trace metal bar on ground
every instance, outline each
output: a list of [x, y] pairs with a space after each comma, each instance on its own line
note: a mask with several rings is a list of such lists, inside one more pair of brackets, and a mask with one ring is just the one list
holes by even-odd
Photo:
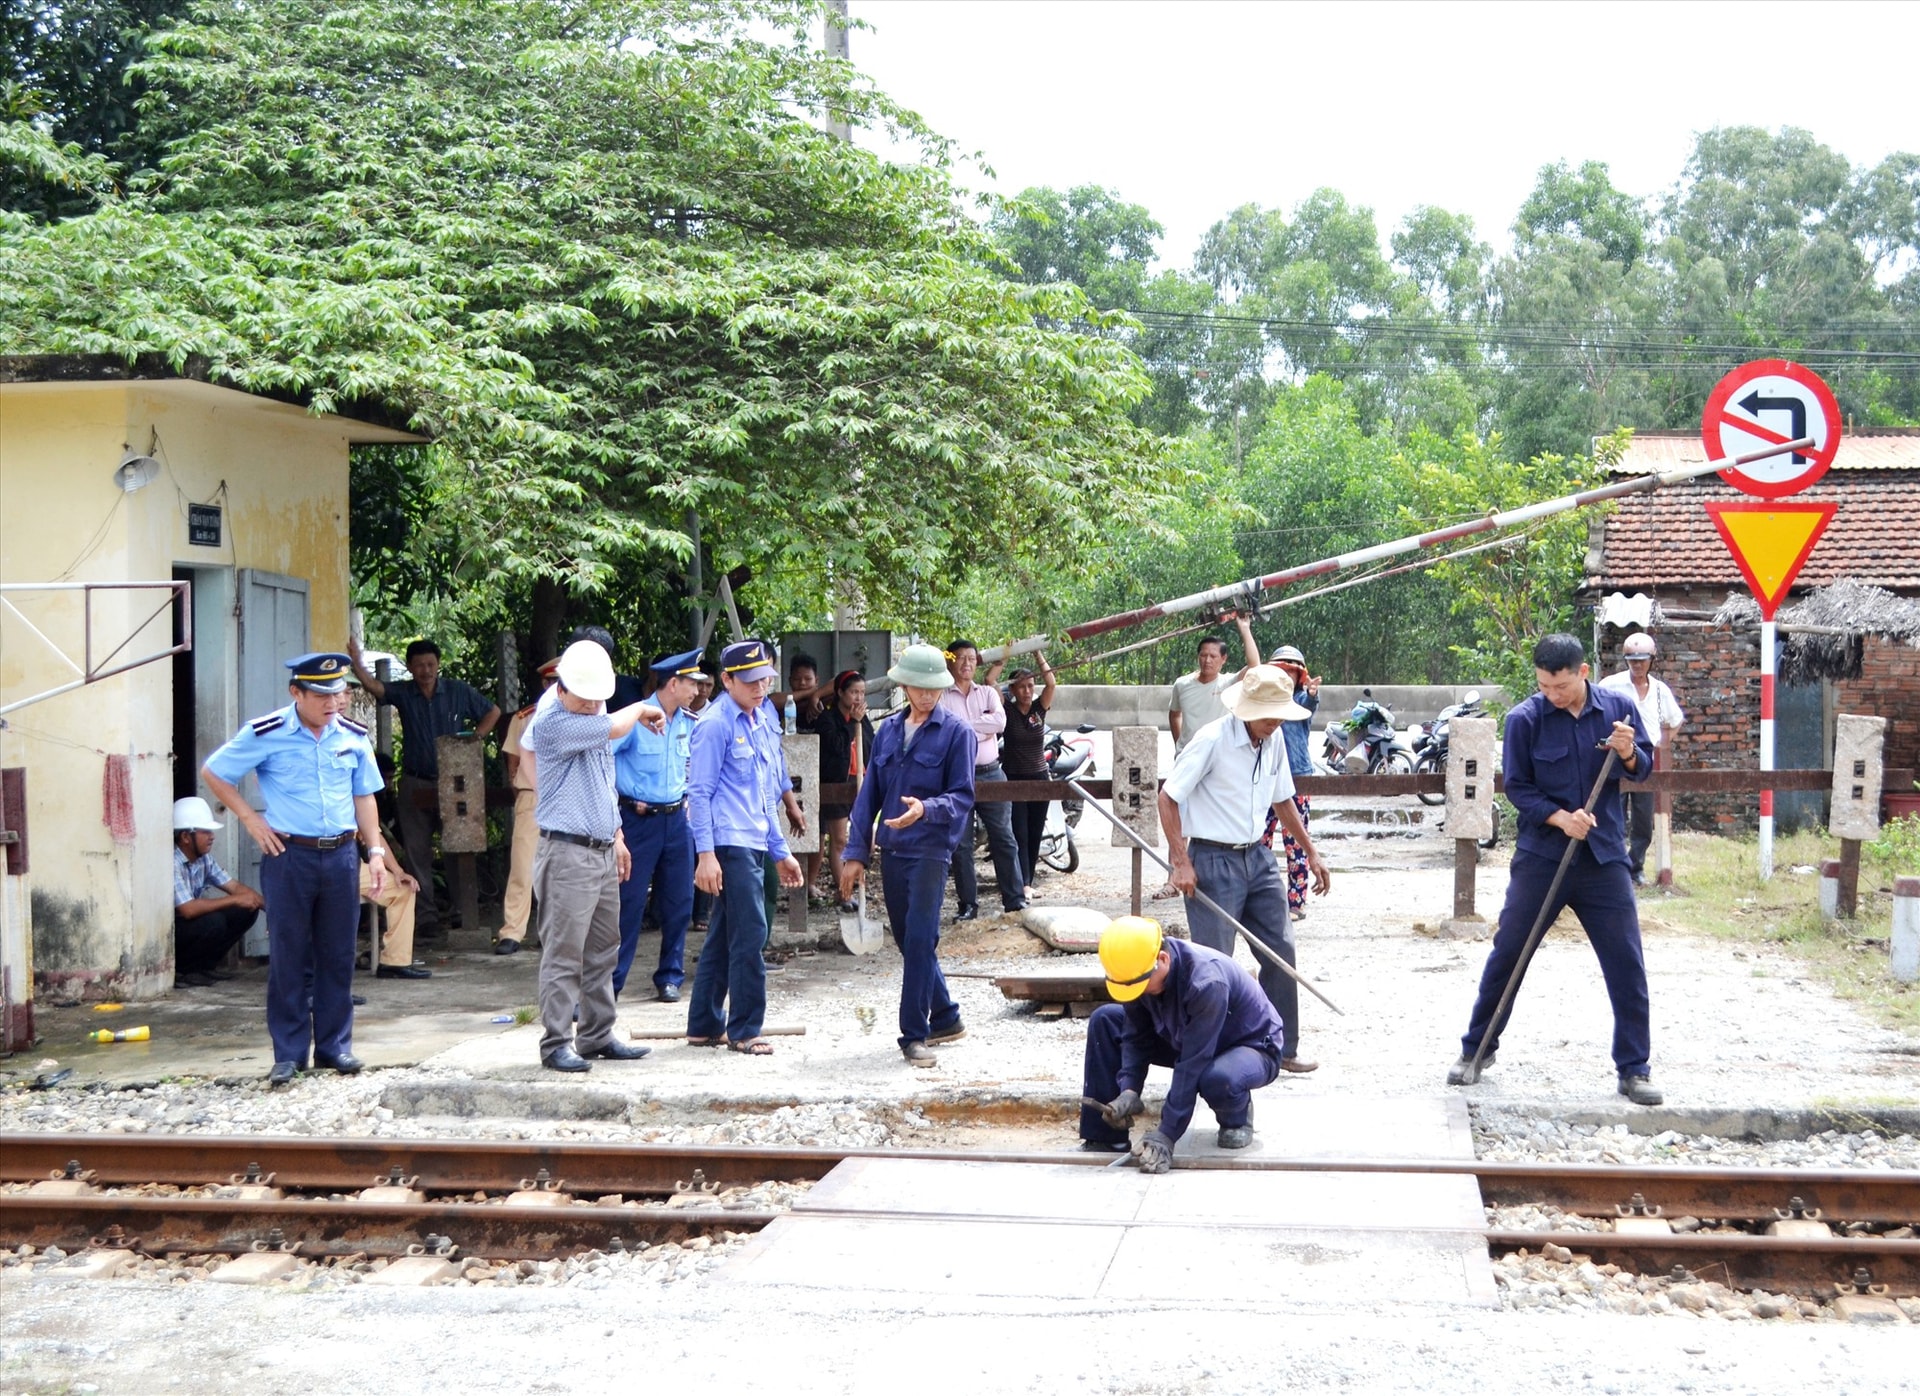
[[[1344, 1016], [1343, 1012], [1312, 983], [1256, 937], [1243, 925], [1206, 894], [1195, 888], [1194, 899], [1214, 912], [1234, 928], [1255, 954], [1286, 974], [1310, 992], [1337, 1015]], [[1095, 809], [1126, 836], [1137, 852], [1149, 857], [1171, 876], [1171, 866], [1140, 839], [1136, 833], [1091, 795], [1077, 782], [1068, 779], [1063, 784], [1080, 794], [1088, 807]]]

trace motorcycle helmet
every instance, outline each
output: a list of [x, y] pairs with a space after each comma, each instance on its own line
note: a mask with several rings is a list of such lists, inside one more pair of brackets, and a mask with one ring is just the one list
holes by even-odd
[[1298, 647], [1290, 645], [1283, 645], [1276, 649], [1270, 657], [1270, 662], [1275, 664], [1290, 663], [1304, 666], [1306, 662], [1304, 654]]

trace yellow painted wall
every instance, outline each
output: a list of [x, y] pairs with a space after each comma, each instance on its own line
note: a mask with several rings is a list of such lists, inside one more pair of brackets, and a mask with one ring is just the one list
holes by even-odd
[[[263, 569], [309, 580], [310, 632], [316, 648], [343, 645], [348, 605], [348, 448], [357, 425], [203, 383], [165, 381], [0, 385], [0, 581], [168, 581], [174, 566]], [[0, 739], [0, 764], [28, 768], [35, 978], [50, 997], [137, 997], [169, 988], [173, 971], [171, 895], [172, 669], [165, 659], [10, 713]], [[70, 679], [74, 674], [13, 615], [0, 607], [0, 693], [7, 703]], [[83, 651], [80, 596], [6, 593], [8, 601], [77, 660]], [[109, 650], [161, 603], [159, 593], [100, 593], [93, 603], [96, 654]], [[109, 754], [130, 756], [136, 838], [117, 845], [103, 819], [103, 780]], [[186, 505], [189, 500], [223, 505], [222, 548], [193, 547], [187, 543]], [[123, 494], [111, 477], [127, 446], [164, 462], [159, 478], [137, 493]], [[229, 613], [196, 638], [197, 647], [218, 646], [230, 678], [236, 665], [235, 630]], [[160, 651], [170, 643], [170, 621], [164, 613], [136, 635], [121, 657]], [[229, 825], [215, 853], [234, 872], [240, 833]], [[228, 683], [215, 699], [233, 709], [238, 685]], [[229, 733], [251, 715], [235, 710], [220, 725]], [[205, 750], [180, 757], [203, 762]]]

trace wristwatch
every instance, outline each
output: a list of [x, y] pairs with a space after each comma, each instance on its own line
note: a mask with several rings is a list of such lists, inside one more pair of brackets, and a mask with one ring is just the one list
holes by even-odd
[[388, 852], [386, 848], [378, 846], [370, 846], [367, 851], [367, 855], [369, 859], [374, 856], [386, 857]]

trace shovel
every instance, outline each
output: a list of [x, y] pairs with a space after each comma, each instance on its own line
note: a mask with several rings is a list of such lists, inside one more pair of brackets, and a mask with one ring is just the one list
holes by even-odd
[[879, 923], [868, 921], [864, 905], [864, 889], [856, 889], [853, 899], [839, 903], [839, 929], [842, 942], [848, 951], [856, 955], [876, 954], [886, 942], [886, 933]]

